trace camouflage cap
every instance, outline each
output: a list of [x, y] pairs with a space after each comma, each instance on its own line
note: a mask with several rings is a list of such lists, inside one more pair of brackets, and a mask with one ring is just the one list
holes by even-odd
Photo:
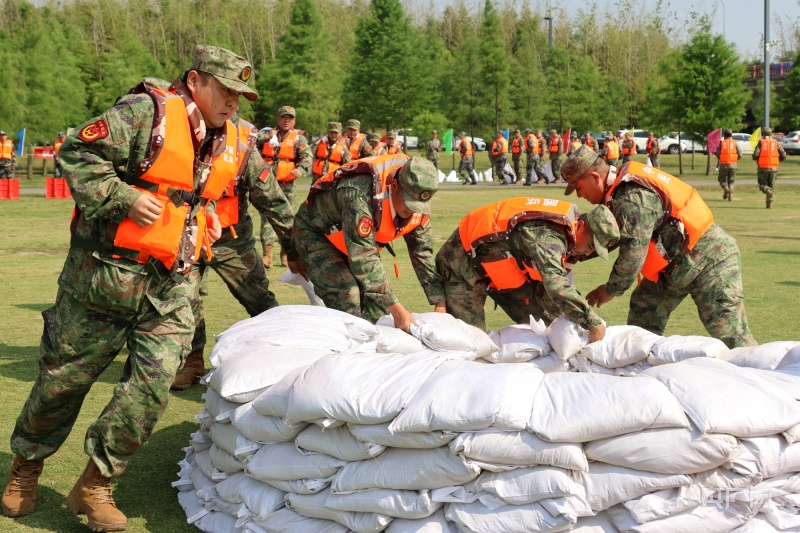
[[285, 115], [291, 115], [292, 117], [296, 117], [296, 112], [294, 107], [290, 106], [283, 106], [278, 109], [277, 114], [278, 117]]
[[519, 133], [521, 132], [520, 129], [518, 129], [518, 128], [514, 130], [515, 133]]
[[360, 121], [355, 119], [349, 119], [346, 124], [346, 128], [351, 129], [360, 130], [361, 126]]
[[731, 136], [733, 132], [732, 131], [731, 129], [724, 129], [723, 131], [723, 135], [726, 136]]
[[63, 132], [59, 132], [57, 136], [60, 137], [65, 137], [66, 135], [66, 133], [62, 131]]
[[651, 136], [655, 136], [654, 135], [653, 131], [649, 131], [648, 130], [647, 135]]
[[554, 129], [552, 129], [551, 131], [550, 129], [550, 134], [556, 134], [557, 136], [558, 132], [558, 131]]
[[431, 134], [437, 134], [437, 130], [433, 130], [432, 129]]
[[585, 174], [588, 169], [597, 161], [599, 154], [587, 145], [583, 145], [570, 155], [561, 169], [561, 174], [567, 183], [567, 187], [565, 191], [565, 195], [570, 195], [574, 190], [578, 179]]
[[342, 129], [342, 124], [339, 122], [328, 122], [327, 131], [330, 132], [334, 132], [341, 133]]
[[402, 168], [398, 174], [397, 179], [400, 186], [403, 191], [403, 199], [405, 204], [411, 211], [430, 215], [430, 199], [438, 189], [438, 178], [435, 166], [428, 159], [421, 157], [412, 157]]
[[620, 235], [618, 224], [610, 210], [604, 205], [599, 205], [587, 214], [587, 222], [593, 233], [594, 247], [598, 256], [608, 260], [608, 248], [613, 246], [619, 241]]
[[576, 132], [572, 132], [570, 136], [572, 138], [576, 139], [578, 136]]
[[396, 139], [396, 132], [392, 131], [388, 131], [386, 135], [387, 139]]
[[465, 131], [461, 131], [459, 134], [460, 137], [465, 137], [467, 135]]
[[770, 127], [766, 127], [762, 129], [762, 135], [770, 135], [772, 134], [772, 130]]
[[258, 99], [258, 93], [247, 85], [252, 73], [252, 67], [248, 60], [223, 48], [207, 45], [197, 45], [194, 50], [193, 59], [190, 69], [211, 74], [226, 87], [240, 93], [251, 102]]
[[499, 135], [503, 135], [503, 132], [500, 130], [496, 130], [495, 136]]
[[374, 142], [372, 141], [379, 142], [380, 140], [380, 136], [376, 133], [372, 132], [368, 132], [366, 137], [368, 142]]
[[532, 133], [532, 132], [531, 128], [525, 128], [524, 132], [530, 134], [528, 133]]
[[4, 131], [0, 130], [0, 136], [4, 136], [8, 134]]

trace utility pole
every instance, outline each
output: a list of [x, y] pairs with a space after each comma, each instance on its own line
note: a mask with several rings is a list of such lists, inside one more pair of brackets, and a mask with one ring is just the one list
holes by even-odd
[[770, 41], [770, 0], [764, 0], [764, 4], [765, 8], [764, 13], [764, 116], [764, 123], [763, 128], [768, 128], [770, 124], [770, 65], [769, 52], [772, 45]]
[[[552, 16], [543, 17], [548, 23], [548, 62], [552, 62], [552, 45], [553, 41], [552, 34], [552, 26], [553, 20]], [[551, 122], [552, 121], [548, 120], [548, 127], [547, 125], [548, 132], [551, 128]]]

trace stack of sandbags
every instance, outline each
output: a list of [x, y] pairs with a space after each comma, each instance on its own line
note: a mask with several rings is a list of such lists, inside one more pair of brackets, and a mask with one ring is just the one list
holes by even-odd
[[[586, 533], [625, 531], [659, 532], [798, 531], [800, 522], [800, 437], [800, 382], [790, 362], [778, 370], [743, 368], [717, 358], [724, 352], [712, 339], [660, 337], [629, 327], [611, 327], [604, 343], [587, 344], [588, 337], [562, 320], [545, 331], [541, 323], [501, 330], [491, 337], [445, 314], [416, 314], [419, 338], [404, 337], [385, 321], [374, 327], [355, 322], [346, 331], [360, 332], [344, 341], [343, 330], [324, 324], [337, 348], [321, 355], [322, 346], [307, 346], [290, 366], [288, 351], [275, 361], [274, 350], [302, 348], [285, 344], [264, 351], [261, 363], [251, 355], [253, 346], [270, 338], [253, 326], [251, 336], [241, 334], [235, 339], [248, 363], [244, 378], [225, 365], [239, 359], [232, 349], [209, 377], [200, 429], [193, 434], [176, 484], [188, 521], [204, 531], [238, 531], [259, 533], [378, 532], [400, 533], [576, 531]], [[533, 363], [550, 356], [571, 367], [579, 356], [605, 369], [642, 365], [625, 377], [597, 372], [545, 372]], [[265, 327], [280, 329], [269, 319]]]

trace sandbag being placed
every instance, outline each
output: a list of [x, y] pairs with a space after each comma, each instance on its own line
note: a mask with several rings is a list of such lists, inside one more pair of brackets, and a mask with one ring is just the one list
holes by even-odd
[[606, 335], [602, 340], [587, 344], [581, 348], [580, 355], [606, 368], [617, 368], [641, 362], [647, 359], [654, 344], [663, 337], [636, 326], [611, 326], [606, 329]]
[[493, 342], [499, 347], [499, 351], [484, 359], [494, 363], [507, 363], [524, 362], [550, 353], [550, 346], [547, 339], [546, 330], [543, 323], [537, 323], [531, 316], [531, 324], [519, 324], [505, 327], [496, 332], [490, 330], [489, 335]]
[[416, 338], [402, 330], [386, 326], [376, 325], [379, 335], [377, 342], [377, 353], [397, 353], [406, 355], [425, 350], [424, 344]]
[[561, 359], [565, 361], [577, 354], [581, 351], [582, 347], [588, 344], [589, 338], [588, 330], [583, 329], [565, 315], [561, 315], [549, 325], [546, 331], [548, 342], [553, 350]]
[[710, 337], [700, 336], [689, 336], [674, 335], [666, 337], [661, 337], [652, 347], [646, 362], [653, 366], [664, 364], [679, 362], [683, 360], [698, 357], [720, 357], [729, 352], [729, 348], [721, 340]]
[[[428, 312], [430, 313], [411, 313], [417, 325], [411, 328], [411, 333], [431, 350], [440, 351], [462, 352], [471, 354], [471, 358], [481, 358], [489, 356], [498, 351], [498, 347], [485, 332], [458, 319], [447, 313]], [[394, 327], [394, 319], [388, 314], [377, 321], [377, 325]]]
[[388, 447], [399, 448], [426, 449], [435, 448], [449, 444], [458, 434], [457, 432], [443, 431], [392, 433], [389, 429], [390, 423], [363, 425], [350, 423], [348, 427], [351, 433], [360, 441], [370, 444], [377, 444]]

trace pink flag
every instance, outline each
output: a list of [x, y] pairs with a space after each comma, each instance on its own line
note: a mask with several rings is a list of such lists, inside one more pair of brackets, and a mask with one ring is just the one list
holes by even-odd
[[721, 137], [722, 129], [717, 129], [710, 132], [707, 136], [707, 145], [709, 154], [714, 154], [721, 141]]
[[563, 148], [564, 154], [568, 154], [569, 152], [571, 129], [571, 128], [566, 130], [566, 131], [563, 135]]

